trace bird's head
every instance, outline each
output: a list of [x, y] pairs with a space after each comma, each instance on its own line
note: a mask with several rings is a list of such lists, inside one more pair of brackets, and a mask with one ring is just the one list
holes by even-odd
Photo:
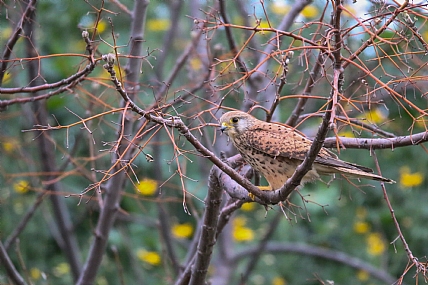
[[256, 119], [250, 115], [244, 112], [238, 111], [230, 111], [232, 112], [225, 113], [220, 119], [221, 131], [225, 133], [230, 137], [233, 138], [239, 135], [245, 131], [253, 125]]

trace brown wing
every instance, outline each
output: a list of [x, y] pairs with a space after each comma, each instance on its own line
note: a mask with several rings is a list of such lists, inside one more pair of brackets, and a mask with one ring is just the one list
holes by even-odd
[[[272, 123], [267, 123], [261, 121], [261, 123], [254, 127], [249, 129], [242, 135], [246, 137], [243, 141], [250, 147], [274, 157], [281, 157], [303, 161], [307, 153], [311, 146], [312, 141], [291, 128], [283, 125]], [[322, 148], [314, 162], [327, 166], [334, 167], [341, 167], [349, 169], [357, 169], [366, 172], [374, 172], [369, 168], [368, 168], [340, 160], [334, 153], [325, 148]]]

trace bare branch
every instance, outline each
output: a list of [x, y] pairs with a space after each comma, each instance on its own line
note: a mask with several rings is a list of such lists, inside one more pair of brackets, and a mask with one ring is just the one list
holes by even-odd
[[41, 204], [45, 197], [48, 192], [44, 191], [38, 195], [36, 200], [34, 204], [29, 208], [24, 216], [15, 228], [13, 232], [8, 236], [4, 244], [4, 247], [6, 251], [10, 248], [10, 247], [15, 241], [19, 235], [24, 229], [28, 222], [34, 214], [39, 205]]
[[402, 147], [414, 145], [418, 145], [428, 141], [428, 132], [423, 132], [412, 135], [406, 136], [400, 136], [392, 138], [378, 138], [374, 139], [364, 138], [352, 138], [342, 137], [326, 138], [324, 142], [324, 146], [328, 148], [335, 148], [337, 145], [338, 140], [341, 145], [347, 148], [370, 149], [393, 149], [398, 147]]
[[[265, 251], [273, 254], [290, 253], [294, 253], [317, 257], [341, 263], [356, 269], [367, 271], [371, 275], [387, 284], [392, 284], [397, 280], [395, 278], [384, 271], [376, 268], [370, 265], [366, 262], [342, 252], [315, 246], [307, 245], [299, 243], [269, 242], [266, 246]], [[241, 251], [232, 257], [232, 262], [235, 263], [244, 258], [251, 256], [257, 252], [258, 248], [256, 245], [255, 247]]]
[[9, 257], [5, 248], [0, 239], [0, 264], [4, 264], [3, 265], [9, 277], [15, 285], [26, 285], [26, 283], [23, 278], [16, 269]]
[[205, 200], [205, 205], [206, 207], [203, 220], [204, 222], [198, 246], [198, 250], [190, 279], [189, 285], [196, 285], [204, 283], [210, 262], [212, 251], [215, 244], [215, 240], [217, 229], [218, 218], [220, 210], [222, 191], [215, 172], [220, 170], [217, 168], [212, 168], [209, 178], [208, 194]]
[[2, 59], [2, 63], [0, 67], [0, 87], [3, 80], [4, 75], [7, 69], [8, 60], [16, 43], [19, 39], [22, 31], [26, 24], [28, 24], [31, 20], [30, 15], [35, 11], [36, 0], [32, 0], [27, 2], [28, 3], [26, 8], [19, 21], [14, 29], [14, 31], [11, 35], [6, 44], [1, 59]]
[[[89, 253], [81, 275], [76, 285], [83, 285], [92, 284], [94, 281], [103, 257], [105, 250], [109, 233], [112, 227], [119, 208], [119, 202], [121, 198], [121, 191], [117, 190], [122, 189], [126, 176], [126, 172], [122, 171], [111, 178], [106, 185], [106, 196], [104, 200], [104, 206], [101, 211], [94, 234], [95, 238], [91, 245]], [[128, 64], [126, 68], [127, 72], [127, 79], [128, 87], [132, 92], [131, 97], [135, 96], [139, 74], [142, 51], [142, 45], [144, 25], [146, 18], [147, 9], [149, 2], [145, 0], [135, 2], [131, 32], [131, 47], [130, 54], [134, 56], [129, 58]], [[123, 117], [119, 126], [124, 129], [119, 130], [119, 143], [124, 133], [132, 133], [133, 123], [128, 121], [122, 123]], [[121, 165], [114, 164], [115, 171]], [[131, 156], [132, 152], [128, 151], [126, 156]], [[125, 107], [128, 102], [124, 102]], [[111, 59], [114, 60], [115, 56]]]

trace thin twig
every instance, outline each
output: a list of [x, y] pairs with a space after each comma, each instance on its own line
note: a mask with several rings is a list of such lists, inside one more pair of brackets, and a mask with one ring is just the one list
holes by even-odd
[[[126, 176], [126, 171], [122, 171], [112, 176], [105, 187], [106, 194], [104, 201], [104, 206], [101, 211], [94, 234], [95, 238], [91, 245], [82, 273], [79, 278], [77, 285], [84, 285], [93, 284], [104, 254], [109, 234], [115, 220], [119, 207], [119, 203], [121, 196], [121, 192]], [[133, 13], [133, 18], [131, 30], [131, 49], [130, 54], [132, 55], [129, 59], [127, 67], [126, 81], [129, 89], [133, 91], [132, 96], [137, 92], [138, 80], [140, 68], [142, 52], [142, 44], [144, 32], [144, 25], [146, 18], [149, 1], [144, 0], [135, 2]], [[120, 119], [119, 141], [121, 140], [123, 132], [124, 134], [132, 133], [133, 126], [133, 122], [129, 121], [122, 123], [122, 119], [125, 115], [125, 111]], [[132, 150], [125, 153], [116, 154], [116, 159], [125, 155], [124, 160], [129, 159], [132, 154]], [[114, 160], [113, 165], [114, 167], [113, 172], [122, 167]], [[128, 149], [125, 144], [118, 152], [123, 151], [123, 148]], [[127, 106], [128, 102], [124, 100], [123, 105]], [[112, 55], [114, 60], [116, 56]]]
[[[400, 224], [399, 223], [395, 215], [395, 212], [389, 199], [389, 197], [385, 186], [384, 183], [381, 183], [382, 191], [393, 221], [395, 227], [398, 233], [399, 237], [403, 244], [404, 248], [409, 260], [409, 262], [415, 264], [418, 273], [421, 269], [422, 271], [426, 268], [425, 267], [422, 263], [419, 262], [418, 258], [414, 256], [401, 230]], [[379, 175], [381, 175], [381, 171], [376, 154], [373, 150], [371, 153], [376, 164], [377, 172], [378, 170]]]
[[304, 111], [304, 108], [315, 85], [316, 80], [319, 78], [324, 59], [324, 52], [320, 50], [318, 54], [317, 61], [316, 59], [315, 64], [309, 74], [309, 78], [308, 78], [304, 89], [302, 93], [303, 96], [299, 99], [297, 103], [286, 122], [286, 124], [292, 127], [296, 125], [301, 113]]
[[[235, 41], [235, 39], [233, 35], [230, 27], [226, 26], [225, 28], [226, 36], [229, 46], [229, 47], [234, 59], [234, 63], [237, 63], [239, 72], [243, 73], [247, 73], [247, 69], [244, 64], [238, 51]], [[224, 23], [228, 24], [230, 23], [227, 16], [226, 11], [225, 4], [226, 0], [219, 0], [219, 6], [220, 14], [223, 19]], [[251, 86], [253, 83], [253, 81], [251, 77], [248, 78], [248, 82]], [[244, 46], [242, 48], [246, 46], [244, 44]], [[251, 35], [250, 40], [252, 37]], [[249, 43], [249, 41], [246, 42]]]
[[[346, 123], [352, 126], [356, 126], [361, 128], [372, 132], [388, 138], [395, 138], [398, 137], [394, 134], [386, 131], [382, 129], [375, 125], [363, 122], [364, 119], [359, 119], [351, 118], [344, 116], [336, 115], [336, 120]], [[306, 115], [301, 115], [296, 123], [298, 124], [299, 123], [304, 120], [308, 118], [317, 117], [322, 117], [322, 114], [304, 114]]]
[[[53, 192], [50, 198], [53, 210], [53, 214], [57, 228], [60, 234], [60, 240], [59, 245], [64, 253], [70, 266], [70, 270], [75, 281], [76, 281], [81, 271], [81, 262], [80, 249], [77, 240], [76, 233], [73, 229], [73, 225], [70, 213], [63, 197], [55, 194], [60, 192], [62, 187], [60, 182], [56, 182], [46, 186], [46, 191]], [[42, 171], [45, 173], [44, 179], [49, 181], [55, 178], [54, 173], [58, 173], [58, 169], [55, 157], [55, 148], [51, 147], [52, 140], [46, 131], [38, 138], [38, 145]], [[29, 14], [31, 20], [29, 25], [24, 26], [25, 33], [29, 35], [26, 44], [27, 57], [34, 57], [37, 52], [35, 47], [37, 46], [36, 35], [33, 25], [35, 24], [35, 14], [34, 12]], [[33, 117], [37, 124], [42, 124], [48, 121], [48, 112], [45, 104], [42, 105], [40, 101], [32, 103], [37, 111]], [[40, 69], [40, 61], [31, 61], [27, 70], [30, 83], [30, 87], [39, 84], [38, 73]]]
[[4, 48], [4, 51], [1, 58], [2, 63], [0, 67], [0, 86], [1, 86], [5, 72], [6, 72], [8, 61], [15, 45], [20, 38], [21, 37], [21, 33], [26, 24], [32, 21], [30, 15], [34, 12], [36, 5], [37, 0], [32, 0], [28, 2], [27, 6], [15, 28], [14, 31], [9, 38]]

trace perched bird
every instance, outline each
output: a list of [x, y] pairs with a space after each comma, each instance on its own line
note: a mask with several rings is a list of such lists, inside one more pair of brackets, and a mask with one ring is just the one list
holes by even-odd
[[[311, 146], [312, 141], [291, 127], [277, 123], [270, 123], [259, 120], [252, 116], [244, 112], [238, 111], [231, 111], [223, 115], [220, 119], [221, 131], [228, 135], [234, 146], [238, 149], [244, 160], [265, 177], [269, 184], [271, 190], [276, 190], [283, 186], [289, 177], [290, 178], [299, 164], [301, 164]], [[311, 182], [320, 178], [319, 175], [330, 175], [338, 173], [349, 177], [370, 179], [390, 183], [394, 183], [394, 181], [372, 173], [372, 169], [345, 161], [340, 160], [334, 153], [323, 147], [320, 151], [315, 160], [310, 171], [304, 177], [301, 183]]]

